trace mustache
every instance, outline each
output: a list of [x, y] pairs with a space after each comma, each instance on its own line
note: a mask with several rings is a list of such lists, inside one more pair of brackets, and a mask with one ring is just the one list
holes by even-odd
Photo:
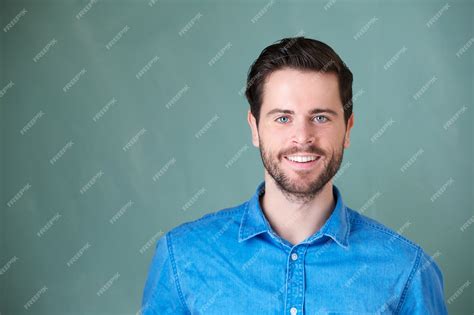
[[324, 151], [316, 147], [312, 146], [308, 146], [304, 147], [294, 147], [285, 151], [280, 154], [281, 157], [285, 156], [290, 155], [301, 152], [311, 153], [322, 156], [324, 155]]

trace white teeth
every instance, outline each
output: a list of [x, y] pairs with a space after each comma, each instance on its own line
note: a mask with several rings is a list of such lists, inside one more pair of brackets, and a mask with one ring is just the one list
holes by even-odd
[[288, 159], [295, 162], [305, 162], [312, 161], [317, 159], [317, 157], [313, 156], [287, 156]]

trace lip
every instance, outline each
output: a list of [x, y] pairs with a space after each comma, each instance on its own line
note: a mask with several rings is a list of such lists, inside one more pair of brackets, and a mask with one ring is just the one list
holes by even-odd
[[[301, 162], [295, 162], [288, 159], [287, 156], [284, 156], [284, 160], [290, 165], [290, 167], [296, 170], [309, 170], [315, 167], [318, 163], [321, 158], [321, 156], [317, 156], [317, 159], [309, 162], [299, 163]], [[314, 156], [316, 155], [306, 154], [300, 154], [303, 155], [309, 155]]]

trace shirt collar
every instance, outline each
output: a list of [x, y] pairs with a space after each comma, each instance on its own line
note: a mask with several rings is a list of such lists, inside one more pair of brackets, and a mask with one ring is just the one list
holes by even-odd
[[[337, 243], [344, 248], [348, 246], [348, 240], [350, 228], [349, 215], [348, 211], [343, 201], [339, 190], [333, 183], [333, 193], [336, 200], [336, 204], [330, 216], [321, 229], [311, 236], [306, 239], [303, 243], [310, 243], [317, 239], [322, 235], [325, 235], [331, 238]], [[250, 200], [245, 203], [245, 209], [241, 219], [239, 231], [238, 240], [240, 242], [244, 241], [264, 232], [276, 234], [272, 229], [265, 216], [261, 207], [259, 197], [265, 192], [265, 183], [263, 180], [258, 186], [255, 193]]]

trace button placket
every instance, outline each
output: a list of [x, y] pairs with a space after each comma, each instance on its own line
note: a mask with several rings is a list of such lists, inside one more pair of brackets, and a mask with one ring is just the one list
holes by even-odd
[[287, 296], [286, 303], [287, 309], [286, 313], [292, 315], [303, 314], [304, 288], [304, 257], [306, 246], [300, 246], [292, 249], [293, 251], [288, 258], [288, 276], [287, 280], [288, 284], [287, 289]]

